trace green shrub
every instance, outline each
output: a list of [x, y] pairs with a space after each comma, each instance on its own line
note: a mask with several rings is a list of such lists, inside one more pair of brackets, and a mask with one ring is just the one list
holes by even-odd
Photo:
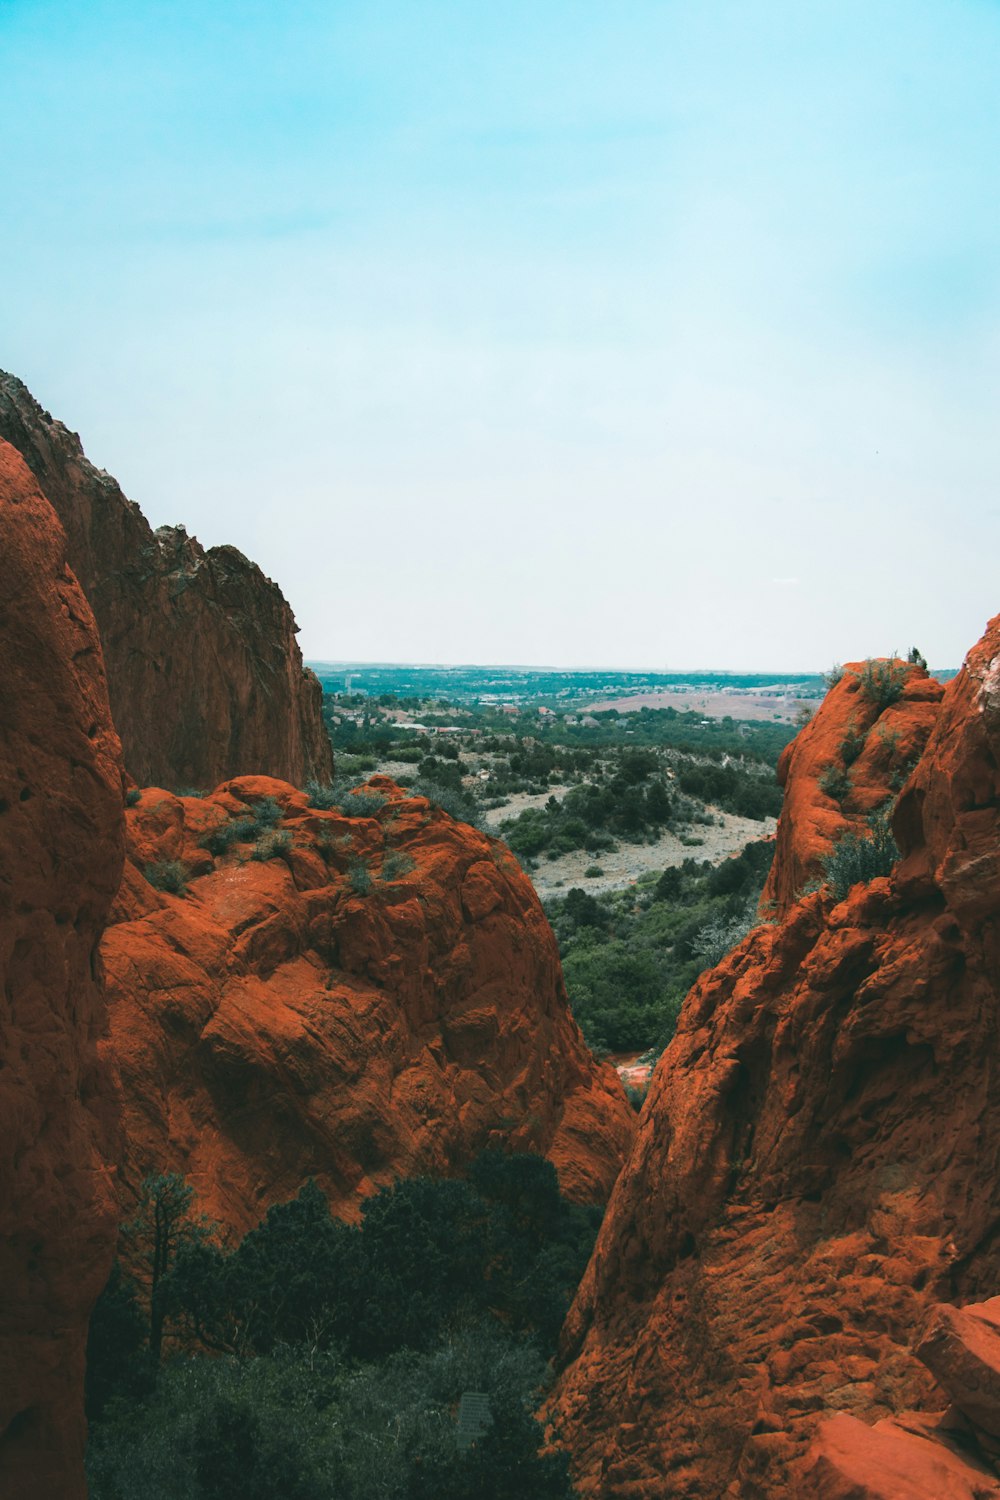
[[252, 860], [263, 862], [276, 858], [283, 858], [292, 848], [292, 834], [288, 831], [278, 831], [265, 834], [256, 842], [250, 856]]
[[339, 807], [343, 815], [352, 818], [370, 817], [375, 815], [388, 799], [385, 793], [374, 789], [360, 788], [356, 791], [340, 788]]
[[414, 795], [423, 797], [456, 820], [485, 831], [484, 809], [463, 791], [420, 778], [415, 784], [412, 790]]
[[597, 878], [603, 876], [605, 872], [601, 866], [595, 864], [587, 867], [584, 872], [584, 878]]
[[283, 813], [280, 805], [275, 798], [267, 797], [254, 804], [250, 812], [231, 819], [213, 830], [201, 839], [200, 845], [217, 857], [227, 853], [233, 844], [259, 841], [282, 820]]
[[251, 818], [243, 816], [222, 824], [201, 839], [200, 845], [217, 857], [227, 853], [233, 843], [251, 841], [256, 835], [256, 822]]
[[399, 879], [416, 869], [416, 862], [407, 851], [392, 851], [383, 858], [381, 870], [381, 879], [385, 882], [391, 882]]
[[333, 783], [321, 783], [315, 780], [309, 780], [305, 787], [310, 807], [321, 810], [339, 809], [341, 795]]
[[691, 944], [693, 954], [705, 969], [714, 967], [757, 926], [756, 900], [751, 898], [741, 911], [729, 917], [717, 917], [700, 929]]
[[187, 882], [190, 872], [183, 862], [176, 860], [147, 864], [143, 870], [144, 876], [148, 883], [156, 889], [182, 896], [186, 893]]
[[867, 836], [851, 832], [842, 835], [824, 861], [824, 876], [836, 900], [842, 900], [855, 884], [869, 882], [878, 877], [888, 875], [899, 858], [899, 850], [892, 833], [888, 809], [882, 809], [872, 814], [868, 820], [869, 832]]
[[845, 766], [849, 767], [857, 760], [863, 749], [866, 741], [866, 734], [858, 730], [852, 722], [839, 745], [839, 751]]
[[352, 891], [356, 894], [364, 896], [370, 894], [373, 886], [372, 875], [365, 860], [355, 859], [349, 862], [347, 873], [347, 879]]
[[893, 658], [887, 659], [877, 659], [867, 658], [859, 676], [860, 692], [881, 711], [900, 699], [908, 676], [907, 666]]
[[843, 802], [850, 793], [852, 788], [851, 778], [847, 770], [835, 763], [831, 763], [823, 770], [818, 779], [820, 790], [826, 795], [838, 802]]
[[135, 806], [140, 802], [142, 794], [141, 789], [134, 787], [128, 789], [125, 796], [125, 805], [129, 807]]
[[830, 669], [825, 673], [823, 678], [825, 685], [828, 690], [836, 686], [842, 679], [844, 675], [844, 669], [842, 665], [838, 663], [834, 663]]
[[624, 1090], [627, 1099], [634, 1110], [638, 1113], [642, 1108], [648, 1093], [648, 1085], [639, 1085], [624, 1083]]
[[920, 754], [916, 753], [893, 768], [890, 774], [888, 783], [891, 790], [898, 793], [902, 788], [920, 761]]

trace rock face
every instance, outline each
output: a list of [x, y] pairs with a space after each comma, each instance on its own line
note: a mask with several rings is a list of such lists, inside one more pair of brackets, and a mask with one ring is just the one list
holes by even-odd
[[908, 1413], [881, 1421], [871, 1428], [842, 1412], [826, 1420], [819, 1427], [809, 1457], [803, 1492], [820, 1500], [958, 1500], [998, 1500], [1000, 1490], [1000, 1297], [960, 1309], [943, 1303], [935, 1308], [916, 1354], [937, 1378], [952, 1403], [945, 1411], [931, 1415]]
[[0, 1090], [0, 1494], [24, 1500], [83, 1500], [83, 1371], [87, 1319], [109, 1271], [118, 1232], [107, 1163], [116, 1148], [116, 1114], [110, 1075], [98, 1052], [106, 1021], [97, 945], [122, 870], [124, 822], [120, 747], [111, 723], [99, 642], [91, 611], [66, 561], [66, 539], [54, 514], [18, 453], [0, 441]]
[[[113, 1042], [126, 1100], [126, 1188], [135, 1188], [147, 1172], [173, 1170], [190, 1177], [202, 1209], [241, 1232], [257, 1222], [270, 1203], [290, 1198], [313, 1175], [341, 1214], [357, 1216], [362, 1198], [398, 1175], [454, 1172], [489, 1142], [542, 1152], [555, 1163], [566, 1194], [578, 1200], [606, 1199], [634, 1132], [634, 1117], [612, 1067], [594, 1061], [568, 1011], [556, 944], [533, 889], [505, 847], [380, 779], [371, 784], [386, 800], [367, 817], [310, 809], [302, 792], [266, 778], [240, 778], [200, 801], [149, 788], [128, 812], [130, 862], [104, 946]], [[154, 889], [142, 876], [175, 861], [191, 872], [184, 896]], [[279, 808], [282, 818], [263, 833], [238, 820], [273, 818]], [[240, 837], [214, 856], [203, 842], [220, 849], [235, 820]]]
[[[821, 879], [823, 861], [837, 839], [848, 830], [864, 831], [867, 816], [900, 789], [921, 754], [937, 716], [943, 688], [921, 668], [897, 661], [890, 665], [898, 674], [902, 691], [898, 700], [882, 710], [861, 688], [866, 663], [849, 663], [822, 703], [822, 709], [784, 749], [778, 764], [778, 778], [785, 791], [784, 816], [780, 819], [774, 860], [762, 898], [762, 910], [780, 917], [810, 885]], [[850, 787], [841, 798], [825, 791], [821, 782], [832, 784], [831, 772], [840, 772]]]
[[[835, 1409], [870, 1423], [932, 1400], [933, 1382], [911, 1349], [933, 1303], [989, 1296], [1000, 1282], [1000, 1071], [997, 1066], [1000, 993], [1000, 620], [994, 620], [956, 679], [945, 688], [920, 762], [901, 793], [892, 823], [903, 857], [891, 877], [856, 886], [840, 904], [820, 890], [789, 906], [780, 924], [760, 927], [696, 985], [684, 1004], [676, 1036], [657, 1067], [632, 1154], [616, 1186], [599, 1241], [565, 1330], [564, 1369], [551, 1409], [577, 1465], [583, 1493], [611, 1497], [797, 1497], [804, 1494], [801, 1464], [818, 1418]], [[787, 767], [789, 786], [777, 858], [795, 862], [792, 876], [779, 869], [774, 886], [780, 906], [798, 886], [814, 841], [815, 794], [796, 796], [797, 769], [821, 759], [806, 750], [839, 736], [848, 715], [843, 688], [834, 691]], [[899, 715], [888, 709], [870, 731], [865, 746]], [[936, 695], [924, 678], [917, 679], [929, 705]]]
[[293, 615], [278, 587], [232, 546], [204, 549], [179, 526], [152, 530], [136, 504], [126, 499], [114, 479], [88, 462], [77, 437], [43, 410], [19, 380], [0, 372], [0, 436], [20, 451], [66, 529], [70, 562], [96, 615], [103, 645], [113, 717], [122, 742], [127, 770], [137, 782], [206, 788], [233, 774], [265, 772], [302, 784], [309, 778], [329, 779], [333, 758], [321, 715], [321, 689], [314, 675], [303, 667]]

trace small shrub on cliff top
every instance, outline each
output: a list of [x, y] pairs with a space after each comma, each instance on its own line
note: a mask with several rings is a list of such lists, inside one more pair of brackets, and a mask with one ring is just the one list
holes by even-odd
[[853, 886], [889, 874], [899, 858], [899, 851], [891, 830], [888, 808], [883, 808], [870, 815], [868, 820], [869, 832], [868, 836], [848, 832], [840, 838], [824, 861], [824, 874], [831, 891], [837, 900], [843, 900]]
[[183, 862], [175, 860], [149, 864], [145, 866], [143, 873], [148, 883], [156, 889], [182, 896], [186, 893], [187, 880], [190, 872]]
[[255, 844], [250, 856], [252, 860], [264, 862], [285, 856], [290, 850], [292, 846], [292, 834], [287, 831], [278, 831], [263, 835]]
[[200, 845], [216, 856], [224, 855], [234, 843], [244, 843], [258, 841], [277, 825], [283, 817], [281, 806], [274, 798], [267, 797], [255, 804], [250, 813], [238, 816], [221, 825], [202, 838]]
[[125, 797], [125, 805], [129, 807], [135, 806], [140, 802], [142, 794], [141, 789], [134, 787], [127, 790]]
[[252, 820], [258, 833], [276, 826], [283, 818], [282, 807], [274, 797], [265, 797], [253, 805], [251, 812]]
[[341, 792], [331, 783], [323, 784], [311, 779], [306, 785], [305, 790], [309, 799], [309, 805], [313, 808], [320, 810], [331, 810], [339, 807], [341, 799]]
[[417, 781], [412, 790], [414, 795], [423, 797], [457, 821], [465, 823], [482, 831], [486, 831], [484, 819], [484, 809], [463, 791], [422, 779]]
[[388, 800], [386, 794], [378, 790], [362, 786], [355, 789], [351, 782], [340, 780], [329, 789], [333, 799], [329, 805], [339, 809], [344, 816], [355, 818], [374, 816]]
[[908, 674], [906, 665], [894, 659], [876, 659], [868, 658], [859, 676], [860, 689], [863, 695], [881, 710], [896, 702], [902, 695]]
[[834, 663], [832, 667], [824, 674], [824, 682], [827, 689], [831, 689], [841, 681], [844, 675], [844, 669], [842, 665], [838, 663]]

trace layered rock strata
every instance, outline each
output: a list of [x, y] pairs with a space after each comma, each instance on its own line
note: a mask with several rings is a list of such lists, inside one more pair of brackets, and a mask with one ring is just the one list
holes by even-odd
[[87, 461], [77, 436], [43, 410], [17, 378], [0, 372], [0, 436], [20, 451], [66, 529], [69, 560], [96, 615], [103, 646], [114, 723], [121, 738], [127, 770], [137, 782], [208, 788], [235, 774], [265, 772], [303, 785], [311, 777], [327, 779], [333, 759], [321, 715], [322, 692], [316, 677], [303, 666], [293, 615], [279, 588], [233, 546], [205, 549], [180, 526], [152, 530], [138, 506], [126, 498], [113, 478]]
[[[128, 813], [130, 861], [103, 952], [108, 975], [112, 1033], [126, 1101], [126, 1181], [133, 1189], [149, 1171], [177, 1170], [192, 1180], [201, 1209], [239, 1231], [256, 1223], [270, 1203], [290, 1198], [313, 1175], [340, 1213], [356, 1217], [363, 1197], [402, 1174], [456, 1172], [487, 1144], [543, 1152], [557, 1167], [564, 1191], [575, 1200], [606, 1199], [631, 1139], [635, 1120], [613, 1068], [593, 1060], [568, 1010], [555, 941], [530, 883], [505, 847], [382, 779], [371, 783], [364, 817], [312, 809], [301, 791], [266, 778], [239, 778], [199, 800], [148, 787]], [[165, 868], [183, 872], [184, 895], [153, 888]]]
[[118, 1226], [108, 1162], [117, 1151], [114, 1095], [100, 1048], [106, 1020], [97, 945], [122, 871], [124, 832], [121, 751], [111, 721], [97, 629], [86, 600], [69, 567], [63, 530], [20, 455], [0, 441], [0, 1494], [23, 1500], [83, 1500], [83, 1378], [87, 1319], [109, 1271]]
[[[677, 1032], [655, 1073], [634, 1149], [616, 1186], [595, 1253], [568, 1321], [553, 1417], [575, 1457], [582, 1493], [612, 1497], [798, 1497], [804, 1493], [801, 1464], [819, 1416], [836, 1409], [869, 1422], [933, 1401], [933, 1382], [911, 1350], [933, 1302], [976, 1299], [1000, 1282], [1000, 992], [1000, 620], [995, 620], [941, 698], [925, 749], [898, 800], [892, 823], [903, 856], [890, 877], [855, 886], [839, 904], [823, 889], [790, 904], [780, 923], [761, 926], [698, 982], [683, 1006]], [[812, 761], [801, 747], [787, 758], [789, 787], [777, 860], [798, 859], [792, 877], [779, 869], [774, 888], [790, 901], [813, 837], [797, 830], [796, 767]], [[814, 744], [843, 735], [844, 690], [832, 694], [810, 730]], [[867, 726], [866, 747], [891, 711]]]

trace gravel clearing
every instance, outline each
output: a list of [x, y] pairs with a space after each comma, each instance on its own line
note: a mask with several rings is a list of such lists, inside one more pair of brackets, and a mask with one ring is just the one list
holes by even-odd
[[[541, 897], [563, 894], [575, 885], [595, 893], [627, 888], [642, 874], [681, 864], [688, 858], [717, 864], [740, 851], [747, 844], [773, 835], [777, 826], [776, 819], [754, 820], [708, 808], [718, 821], [713, 826], [693, 825], [688, 836], [702, 841], [698, 846], [685, 845], [675, 833], [665, 833], [656, 843], [638, 845], [621, 842], [617, 849], [597, 855], [576, 851], [553, 860], [541, 858], [538, 869], [529, 875]], [[595, 866], [600, 866], [603, 875], [587, 878], [584, 871]]]

